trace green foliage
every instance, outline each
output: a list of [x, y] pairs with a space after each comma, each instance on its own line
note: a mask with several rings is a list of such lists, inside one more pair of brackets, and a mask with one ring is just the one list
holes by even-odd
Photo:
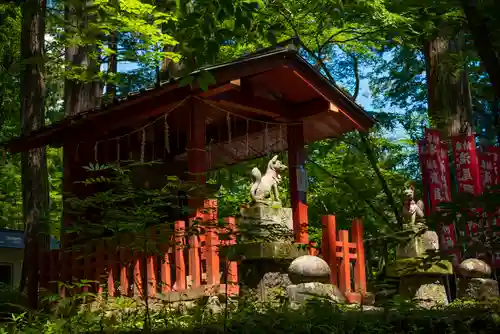
[[[439, 224], [454, 224], [458, 232], [456, 236], [457, 242], [457, 247], [462, 250], [464, 257], [477, 257], [478, 253], [484, 255], [487, 261], [494, 261], [494, 257], [500, 246], [500, 240], [497, 235], [500, 231], [498, 226], [489, 223], [488, 220], [498, 216], [498, 203], [500, 199], [499, 187], [497, 185], [477, 196], [467, 193], [452, 193], [453, 203], [444, 203], [440, 205], [442, 210], [435, 212], [429, 219], [432, 227], [437, 228]], [[465, 235], [468, 228], [468, 224], [472, 226], [477, 223], [477, 233], [472, 237]]]
[[[213, 313], [202, 303], [184, 312], [174, 305], [169, 304], [159, 305], [150, 311], [151, 327], [147, 330], [156, 333], [253, 333], [257, 332], [318, 333], [495, 333], [500, 322], [498, 302], [481, 303], [466, 301], [457, 301], [447, 307], [428, 310], [417, 309], [410, 304], [398, 304], [398, 309], [388, 309], [384, 311], [360, 311], [357, 307], [333, 304], [326, 300], [316, 299], [310, 300], [306, 307], [293, 311], [282, 305], [272, 305], [253, 302], [249, 299], [239, 299], [237, 306], [231, 302], [227, 305], [229, 312]], [[19, 313], [12, 316], [9, 321], [0, 327], [0, 333], [48, 333], [103, 332], [113, 333], [144, 332], [144, 315], [146, 308], [135, 300], [120, 297], [113, 299], [105, 299], [92, 304], [83, 304], [69, 313], [61, 312], [59, 308], [67, 310], [66, 302], [53, 305], [53, 314], [43, 313], [33, 314]]]
[[[165, 177], [165, 185], [158, 189], [150, 189], [144, 188], [134, 182], [134, 169], [148, 166], [148, 164], [133, 164], [125, 168], [113, 165], [91, 164], [85, 167], [87, 174], [85, 179], [78, 182], [93, 194], [84, 198], [73, 196], [67, 198], [68, 211], [72, 216], [72, 227], [66, 231], [70, 233], [75, 232], [79, 236], [75, 244], [79, 247], [92, 240], [114, 240], [118, 236], [127, 236], [131, 237], [129, 245], [130, 249], [138, 249], [142, 251], [150, 250], [151, 242], [151, 228], [160, 224], [173, 232], [173, 224], [177, 218], [172, 216], [185, 216], [187, 207], [179, 205], [178, 191], [182, 189], [187, 191], [186, 187], [192, 187], [192, 185], [181, 186], [179, 180], [175, 178]], [[166, 240], [157, 240], [161, 243], [168, 243], [170, 234], [164, 236]]]

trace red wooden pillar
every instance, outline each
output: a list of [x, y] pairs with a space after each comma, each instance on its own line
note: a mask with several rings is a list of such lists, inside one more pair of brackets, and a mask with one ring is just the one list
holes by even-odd
[[[171, 266], [170, 259], [169, 255], [170, 249], [169, 245], [163, 247], [164, 252], [163, 259], [161, 265], [161, 291], [164, 295], [165, 294], [171, 291], [172, 286], [171, 285]], [[174, 245], [174, 255], [175, 253], [175, 249], [176, 247]]]
[[365, 259], [363, 239], [363, 222], [359, 219], [353, 220], [352, 229], [352, 236], [353, 242], [356, 246], [356, 262], [354, 268], [355, 288], [355, 292], [359, 293], [363, 296], [366, 295], [367, 288], [366, 285], [366, 276]]
[[332, 284], [337, 285], [338, 283], [337, 274], [338, 276], [337, 267], [337, 254], [336, 250], [337, 248], [336, 227], [336, 223], [335, 216], [331, 215], [322, 217], [323, 223], [323, 237], [322, 241], [324, 244], [322, 249], [324, 250], [324, 258], [327, 262], [331, 268], [331, 272], [330, 279]]
[[206, 250], [207, 278], [207, 283], [210, 285], [220, 284], [220, 264], [219, 255], [218, 251], [219, 239], [216, 227], [214, 226], [217, 222], [217, 200], [205, 200], [205, 209], [208, 210], [205, 219], [208, 224], [206, 239], [205, 238]]
[[[156, 265], [157, 259], [156, 254], [151, 254], [149, 250], [148, 255], [146, 259], [147, 274], [148, 294], [149, 297], [155, 297], [157, 288], [156, 273], [156, 269], [157, 269]], [[156, 230], [153, 225], [151, 232], [151, 239], [154, 243], [156, 240]], [[156, 250], [156, 243], [154, 246]]]
[[175, 259], [176, 275], [175, 273], [176, 279], [176, 290], [179, 291], [186, 289], [186, 274], [184, 258], [185, 234], [185, 221], [175, 221], [175, 253], [174, 257]]
[[133, 258], [133, 272], [134, 296], [144, 298], [144, 293], [143, 288], [142, 263], [143, 253], [138, 251], [134, 251]]
[[115, 279], [115, 269], [116, 265], [115, 261], [116, 251], [115, 243], [112, 241], [108, 241], [105, 245], [105, 252], [107, 255], [107, 283], [108, 295], [113, 298], [116, 294]]
[[350, 263], [350, 252], [348, 236], [348, 230], [340, 230], [339, 233], [339, 237], [341, 244], [341, 252], [342, 256], [339, 271], [339, 287], [342, 293], [347, 294], [351, 292], [351, 286]]
[[[189, 249], [188, 253], [189, 259], [189, 274], [191, 278], [191, 287], [197, 287], [201, 285], [201, 261], [199, 252], [200, 248], [200, 243], [198, 237], [199, 236], [195, 233], [189, 237]], [[200, 219], [203, 215], [199, 210], [197, 210], [198, 214], [194, 219], [190, 219], [190, 226], [194, 226], [195, 222], [195, 219]]]
[[128, 272], [129, 250], [128, 250], [123, 246], [125, 245], [121, 243], [119, 251], [120, 265], [120, 295], [123, 296], [127, 296], [129, 295], [129, 291], [130, 285], [128, 277]]
[[308, 234], [307, 230], [308, 226], [307, 197], [307, 178], [305, 170], [305, 162], [306, 156], [304, 146], [305, 142], [304, 137], [303, 124], [296, 124], [287, 126], [288, 156], [288, 161], [290, 185], [291, 197], [291, 202], [293, 213], [293, 218], [295, 238], [296, 242], [301, 243], [308, 243]]
[[[201, 106], [193, 101], [190, 106], [188, 118], [189, 123], [188, 127], [187, 136], [188, 148], [187, 152], [188, 168], [188, 177], [190, 181], [199, 185], [204, 185], [206, 181], [206, 154], [205, 150], [206, 138], [206, 133], [205, 114]], [[189, 239], [189, 270], [193, 287], [201, 285], [201, 265], [199, 253], [199, 242], [197, 233], [194, 233]], [[195, 214], [190, 220], [191, 228], [195, 220], [203, 220], [204, 216], [203, 212], [204, 198], [194, 198], [190, 197], [188, 201], [190, 208], [194, 210]]]
[[[228, 290], [230, 294], [237, 293], [238, 285], [238, 263], [235, 261], [228, 261], [227, 266], [228, 273], [227, 274], [227, 279], [226, 284], [228, 284]], [[229, 217], [225, 219], [229, 230], [230, 236], [229, 240], [225, 241], [225, 244], [229, 246], [236, 244], [236, 238], [235, 234], [236, 230], [236, 222], [234, 217]]]

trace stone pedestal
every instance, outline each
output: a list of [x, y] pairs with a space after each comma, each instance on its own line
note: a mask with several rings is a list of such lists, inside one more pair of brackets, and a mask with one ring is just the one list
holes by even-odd
[[470, 258], [461, 262], [457, 269], [458, 273], [462, 276], [458, 279], [457, 286], [457, 297], [462, 298], [479, 300], [483, 301], [492, 298], [497, 298], [499, 295], [499, 291], [498, 282], [490, 278], [492, 271], [491, 267], [485, 262], [479, 259]]
[[424, 256], [427, 252], [438, 251], [439, 249], [439, 239], [437, 233], [434, 231], [426, 231], [422, 234], [412, 238], [407, 242], [403, 244], [398, 246], [396, 250], [396, 256], [398, 259], [405, 258], [411, 258]]
[[459, 298], [474, 299], [482, 301], [490, 299], [499, 297], [499, 291], [498, 282], [495, 280], [487, 278], [475, 278], [465, 277], [458, 279], [457, 290], [457, 297]]
[[272, 300], [278, 294], [284, 294], [287, 286], [291, 284], [287, 271], [289, 265], [297, 257], [307, 254], [306, 249], [302, 250], [292, 243], [293, 239], [293, 227], [292, 210], [288, 208], [282, 208], [279, 203], [271, 203], [267, 205], [258, 203], [250, 207], [241, 209], [241, 217], [238, 221], [238, 230], [241, 236], [241, 242], [231, 248], [229, 258], [240, 261], [239, 276], [242, 286], [241, 290], [242, 294], [249, 293], [257, 295], [260, 300], [267, 301]]
[[241, 285], [241, 294], [256, 294], [260, 300], [268, 301], [273, 299], [280, 291], [284, 293], [287, 286], [291, 284], [288, 274], [288, 268], [294, 259], [307, 254], [307, 250], [299, 247], [291, 242], [276, 242], [263, 242], [243, 243], [237, 244], [228, 249], [225, 254], [231, 260], [236, 261], [240, 261], [239, 270], [239, 278]]
[[318, 282], [310, 282], [306, 283], [301, 283], [294, 285], [289, 285], [286, 289], [287, 294], [290, 305], [290, 307], [295, 309], [305, 304], [307, 300], [315, 297], [324, 299], [329, 301], [333, 303], [346, 303], [347, 301], [345, 297], [339, 289], [335, 285], [322, 283]]
[[427, 231], [414, 237], [409, 241], [399, 246], [396, 251], [397, 260], [386, 267], [386, 276], [400, 278], [399, 293], [402, 296], [415, 301], [420, 307], [430, 307], [438, 305], [448, 305], [448, 300], [444, 282], [444, 277], [453, 273], [452, 264], [446, 260], [442, 260], [436, 261], [429, 257], [433, 253], [439, 251], [439, 240], [436, 232], [432, 231]]
[[241, 209], [241, 217], [238, 221], [238, 228], [243, 240], [280, 241], [293, 240], [293, 223], [292, 208], [281, 208], [278, 202], [277, 204], [267, 206], [260, 203], [250, 207]]
[[256, 295], [260, 301], [270, 301], [275, 300], [278, 296], [283, 295], [286, 289], [291, 283], [287, 273], [287, 269], [289, 261], [283, 261], [267, 259], [259, 259], [257, 260], [247, 260], [242, 262], [239, 267], [239, 277], [241, 284], [240, 290], [242, 295]]
[[448, 300], [447, 295], [443, 280], [441, 277], [429, 275], [430, 276], [417, 275], [419, 276], [410, 276], [401, 278], [399, 289], [399, 294], [404, 297], [410, 298], [422, 307], [428, 308], [439, 305], [448, 305]]

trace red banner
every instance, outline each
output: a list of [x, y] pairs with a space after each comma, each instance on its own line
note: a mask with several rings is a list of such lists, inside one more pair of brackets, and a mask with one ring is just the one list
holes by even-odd
[[478, 157], [477, 158], [474, 136], [472, 135], [460, 135], [452, 137], [453, 154], [454, 156], [457, 178], [459, 192], [467, 192], [478, 196], [482, 191], [480, 176]]
[[442, 247], [445, 252], [452, 257], [452, 263], [457, 266], [460, 262], [461, 257], [461, 253], [460, 249], [456, 247], [457, 241], [455, 226], [454, 224], [442, 224], [441, 243]]
[[500, 184], [500, 165], [499, 167], [500, 159], [500, 147], [488, 146], [490, 147], [486, 147], [486, 152], [490, 154], [491, 156], [492, 163], [493, 167], [493, 185], [496, 185], [495, 186]]
[[479, 155], [480, 169], [481, 181], [482, 189], [488, 189], [496, 183], [496, 177], [494, 167], [494, 157], [492, 153], [486, 152], [480, 152]]
[[429, 187], [429, 193], [431, 208], [433, 212], [440, 203], [451, 201], [449, 168], [446, 164], [448, 161], [446, 149], [441, 142], [439, 131], [431, 129], [426, 129], [425, 134], [425, 162], [423, 171], [426, 175]]
[[[435, 211], [437, 207], [440, 203], [451, 201], [451, 196], [450, 187], [451, 183], [450, 178], [448, 154], [447, 146], [441, 142], [440, 134], [438, 130], [430, 129], [426, 129], [424, 143], [426, 148], [420, 151], [424, 160], [422, 173], [429, 192], [431, 211]], [[455, 248], [457, 242], [457, 238], [454, 224], [442, 224], [440, 236], [442, 248], [453, 256], [454, 263], [458, 263], [460, 256], [460, 251]]]
[[425, 203], [424, 207], [425, 213], [426, 216], [430, 216], [431, 212], [429, 196], [428, 188], [425, 186], [429, 184], [428, 177], [425, 166], [427, 155], [425, 151], [425, 141], [421, 139], [418, 143], [418, 149], [419, 161], [422, 174], [422, 182], [424, 186], [423, 197], [424, 203]]
[[[468, 238], [466, 249], [475, 245], [477, 245], [483, 242], [481, 239], [481, 234], [484, 235], [485, 231], [484, 227], [485, 223], [489, 221], [488, 214], [481, 209], [472, 209], [469, 215], [468, 219], [466, 219], [466, 224], [465, 233]], [[468, 256], [472, 256], [477, 258], [481, 256], [482, 252], [478, 250], [474, 254], [469, 252]]]
[[[493, 181], [492, 185], [496, 186], [500, 185], [500, 147], [489, 146], [485, 148], [485, 152], [490, 155], [490, 160], [492, 164], [492, 177]], [[493, 238], [492, 245], [494, 249], [500, 245], [496, 241], [500, 236], [500, 208], [494, 212], [489, 214], [488, 225], [488, 231]], [[495, 267], [500, 267], [500, 251], [493, 251], [493, 255], [492, 262]], [[489, 166], [484, 165], [485, 169], [490, 170]], [[483, 164], [481, 164], [482, 170], [483, 168]], [[496, 231], [492, 231], [494, 227]]]

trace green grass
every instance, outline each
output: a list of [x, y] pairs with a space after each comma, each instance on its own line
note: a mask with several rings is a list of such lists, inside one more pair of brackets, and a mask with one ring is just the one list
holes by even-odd
[[267, 333], [285, 333], [289, 334], [308, 333], [367, 333], [371, 334], [416, 333], [430, 334], [435, 333], [497, 333], [500, 325], [500, 303], [494, 302], [482, 304], [470, 302], [456, 302], [446, 307], [429, 310], [418, 309], [406, 302], [394, 303], [383, 311], [362, 311], [342, 306], [333, 305], [327, 301], [311, 300], [307, 306], [298, 310], [291, 310], [285, 305], [267, 305], [240, 299], [237, 306], [233, 305], [231, 311], [212, 314], [202, 303], [186, 312], [182, 312], [177, 308], [156, 307], [148, 312], [139, 304], [129, 299], [116, 298], [111, 302], [103, 303], [103, 307], [86, 308], [76, 303], [80, 298], [69, 298], [52, 307], [50, 311], [31, 313], [13, 313], [11, 320], [0, 325], [0, 333], [142, 333], [146, 332], [159, 333], [205, 333], [209, 334], [228, 333], [248, 334]]

